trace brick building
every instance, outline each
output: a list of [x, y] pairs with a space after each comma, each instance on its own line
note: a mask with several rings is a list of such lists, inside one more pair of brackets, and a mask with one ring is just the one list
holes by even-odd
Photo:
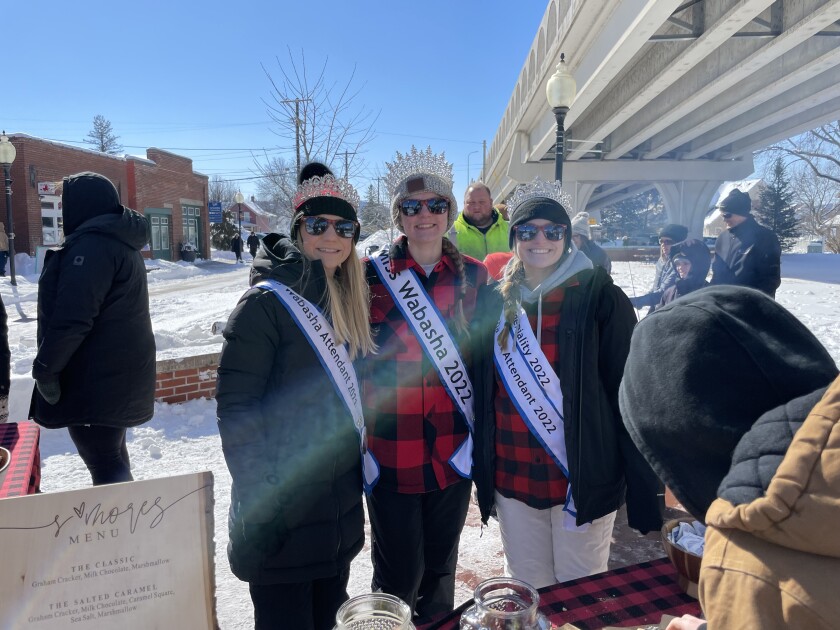
[[256, 201], [253, 195], [240, 204], [234, 202], [229, 204], [227, 208], [231, 216], [234, 223], [239, 223], [239, 212], [241, 209], [241, 223], [243, 235], [249, 232], [253, 229], [255, 232], [264, 233], [273, 231], [272, 221], [273, 215], [262, 207], [261, 203]]
[[146, 216], [149, 222], [150, 250], [145, 255], [166, 260], [179, 260], [180, 245], [190, 242], [203, 258], [208, 256], [210, 245], [207, 205], [208, 197], [208, 177], [193, 171], [191, 159], [156, 148], [147, 149], [145, 158], [136, 156], [116, 156], [17, 133], [8, 135], [17, 152], [11, 171], [13, 193], [12, 198], [16, 251], [34, 255], [38, 246], [58, 244], [63, 237], [61, 221], [61, 198], [55, 194], [54, 183], [69, 175], [84, 171], [97, 172], [109, 178], [117, 188], [122, 203]]

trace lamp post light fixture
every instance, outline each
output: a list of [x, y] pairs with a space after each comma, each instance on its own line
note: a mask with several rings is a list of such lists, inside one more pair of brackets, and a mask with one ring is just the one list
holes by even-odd
[[239, 234], [241, 239], [242, 225], [242, 216], [241, 205], [245, 199], [241, 191], [237, 191], [234, 195], [233, 201], [237, 203], [238, 209], [238, 220]]
[[14, 236], [13, 215], [11, 201], [12, 190], [11, 187], [12, 182], [10, 172], [11, 166], [15, 159], [16, 155], [16, 150], [3, 131], [0, 135], [0, 164], [3, 168], [5, 183], [5, 191], [7, 215], [7, 222], [6, 227], [8, 238], [8, 250], [10, 269], [11, 285], [16, 286]]
[[562, 174], [565, 145], [564, 138], [564, 119], [576, 97], [576, 81], [567, 68], [563, 52], [561, 53], [559, 62], [556, 67], [555, 73], [549, 78], [546, 88], [546, 94], [549, 105], [554, 113], [557, 123], [555, 151], [555, 179], [562, 184]]

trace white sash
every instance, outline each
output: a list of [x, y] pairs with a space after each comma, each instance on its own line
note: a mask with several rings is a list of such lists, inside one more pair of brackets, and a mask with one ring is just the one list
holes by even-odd
[[395, 273], [391, 271], [389, 255], [387, 250], [370, 259], [374, 268], [426, 354], [434, 366], [451, 399], [457, 406], [469, 430], [469, 435], [453, 454], [448, 462], [458, 474], [471, 479], [473, 441], [474, 407], [473, 388], [464, 362], [442, 316], [411, 269]]
[[[504, 348], [494, 342], [494, 358], [497, 370], [505, 387], [520, 415], [532, 434], [537, 439], [561, 470], [569, 482], [564, 509], [563, 529], [582, 531], [588, 528], [588, 523], [578, 527], [576, 523], [576, 509], [574, 505], [564, 433], [563, 398], [559, 379], [542, 351], [532, 330], [525, 311], [521, 308]], [[503, 311], [494, 335], [495, 340], [506, 323]]]
[[253, 286], [272, 292], [286, 308], [314, 350], [326, 372], [351, 415], [354, 426], [359, 436], [363, 475], [364, 491], [369, 495], [379, 479], [379, 463], [367, 447], [366, 431], [356, 372], [344, 345], [337, 344], [331, 324], [316, 306], [281, 283], [273, 280], [264, 280]]

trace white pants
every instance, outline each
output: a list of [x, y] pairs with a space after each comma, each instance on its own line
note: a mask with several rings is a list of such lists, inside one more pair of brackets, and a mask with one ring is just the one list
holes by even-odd
[[505, 574], [539, 588], [608, 570], [609, 554], [616, 511], [596, 520], [582, 530], [571, 531], [563, 529], [563, 505], [539, 511], [518, 500], [507, 498], [496, 492], [495, 501], [505, 557]]

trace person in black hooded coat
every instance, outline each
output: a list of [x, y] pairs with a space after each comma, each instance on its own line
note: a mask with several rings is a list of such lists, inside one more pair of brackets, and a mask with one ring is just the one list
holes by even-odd
[[674, 284], [666, 289], [662, 296], [657, 308], [665, 305], [680, 297], [709, 285], [706, 280], [711, 264], [711, 255], [705, 243], [696, 239], [689, 239], [671, 246], [670, 257], [673, 267], [677, 270], [678, 277]]
[[36, 382], [29, 416], [45, 428], [67, 428], [96, 485], [132, 480], [125, 440], [126, 428], [141, 424], [153, 418], [156, 352], [150, 317], [145, 265], [140, 251], [147, 242], [147, 221], [142, 215], [121, 205], [116, 187], [102, 175], [86, 172], [64, 178], [62, 200], [65, 239], [60, 249], [47, 252], [38, 287], [38, 351], [31, 371]]
[[[348, 184], [334, 178], [327, 168], [316, 163], [305, 167], [300, 176], [304, 181], [296, 195], [291, 237], [279, 234], [266, 234], [251, 268], [251, 288], [243, 295], [226, 324], [216, 392], [218, 423], [224, 454], [232, 479], [228, 555], [233, 573], [248, 584], [254, 606], [256, 628], [332, 629], [338, 607], [346, 600], [350, 564], [364, 543], [360, 446], [351, 416], [305, 333], [275, 294], [255, 284], [269, 280], [277, 281], [320, 309], [322, 318], [330, 320], [338, 335], [338, 319], [354, 324], [344, 336], [350, 347], [349, 355], [372, 350], [367, 304], [367, 285], [353, 247], [359, 235], [353, 194], [347, 194]], [[308, 231], [323, 219], [352, 221], [356, 228], [350, 236], [339, 236], [335, 222], [318, 235]], [[320, 260], [324, 248], [341, 251], [344, 259], [337, 267], [337, 254]]]

